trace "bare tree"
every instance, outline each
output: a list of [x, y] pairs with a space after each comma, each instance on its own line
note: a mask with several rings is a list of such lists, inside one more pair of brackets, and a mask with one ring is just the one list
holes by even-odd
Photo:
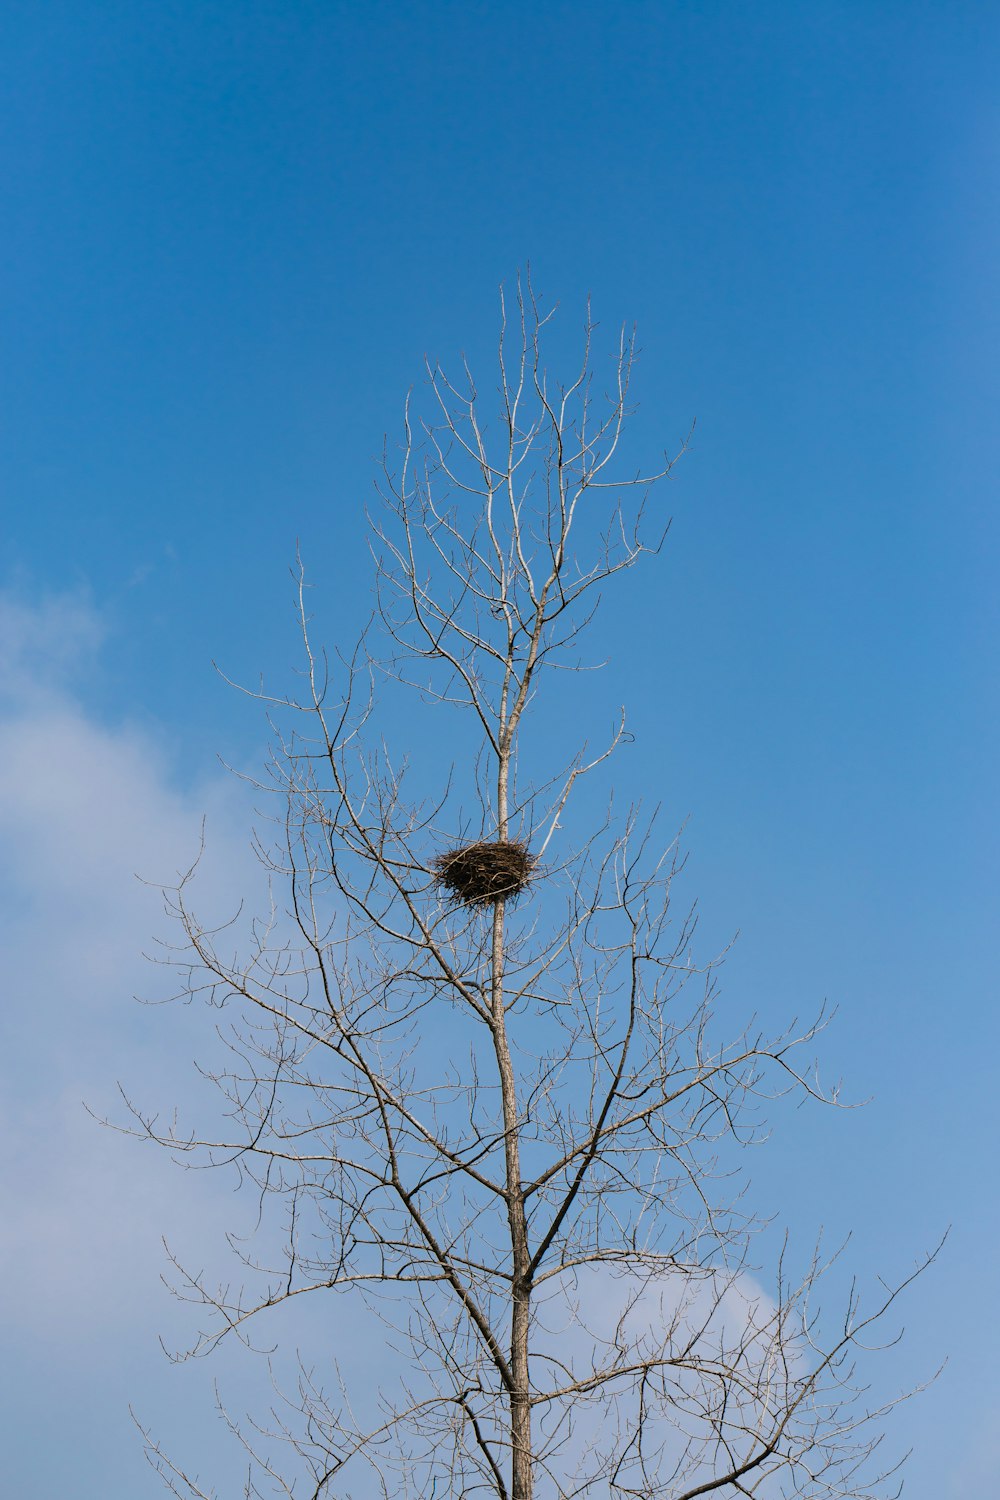
[[[625, 737], [624, 720], [604, 747], [552, 766], [537, 712], [557, 669], [579, 669], [578, 649], [604, 588], [659, 548], [667, 530], [653, 501], [673, 465], [666, 457], [648, 473], [616, 468], [629, 405], [635, 341], [622, 332], [608, 393], [596, 386], [589, 317], [578, 374], [566, 387], [547, 378], [540, 345], [547, 322], [527, 282], [502, 305], [497, 401], [483, 401], [467, 364], [457, 382], [427, 365], [428, 414], [408, 403], [399, 462], [387, 456], [373, 528], [377, 610], [359, 648], [333, 665], [312, 645], [302, 572], [298, 595], [307, 669], [303, 701], [261, 693], [276, 732], [265, 790], [281, 800], [277, 836], [257, 843], [277, 895], [241, 957], [230, 956], [228, 934], [201, 924], [189, 899], [194, 869], [167, 896], [184, 938], [169, 958], [181, 966], [184, 992], [230, 1008], [230, 1062], [212, 1073], [225, 1105], [218, 1131], [166, 1129], [135, 1105], [133, 1129], [183, 1156], [239, 1170], [286, 1226], [276, 1264], [253, 1262], [235, 1292], [175, 1265], [178, 1290], [207, 1310], [196, 1354], [278, 1315], [282, 1305], [351, 1290], [401, 1334], [410, 1355], [381, 1392], [377, 1418], [357, 1418], [349, 1377], [304, 1370], [265, 1423], [232, 1425], [254, 1460], [244, 1494], [545, 1497], [854, 1497], [882, 1495], [892, 1470], [876, 1461], [883, 1414], [856, 1384], [853, 1362], [902, 1289], [893, 1285], [866, 1308], [853, 1292], [833, 1333], [817, 1311], [818, 1257], [793, 1278], [782, 1257], [768, 1294], [747, 1274], [754, 1219], [743, 1209], [735, 1156], [762, 1133], [761, 1102], [790, 1090], [823, 1098], [811, 1068], [796, 1061], [817, 1024], [768, 1038], [752, 1028], [725, 1040], [713, 1015], [717, 965], [694, 962], [691, 911], [675, 912], [676, 843], [663, 850], [636, 809], [580, 835], [575, 811], [580, 783]], [[388, 742], [408, 738], [399, 709], [378, 720], [385, 695], [404, 690], [433, 707], [441, 741], [458, 745], [459, 759], [412, 767]], [[207, 1494], [149, 1437], [151, 1459], [177, 1494]]]

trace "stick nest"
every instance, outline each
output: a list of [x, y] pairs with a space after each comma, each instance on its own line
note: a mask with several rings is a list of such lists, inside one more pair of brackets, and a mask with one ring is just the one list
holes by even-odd
[[437, 881], [449, 892], [469, 906], [493, 904], [517, 897], [529, 883], [537, 861], [525, 843], [514, 840], [502, 842], [478, 842], [450, 850], [438, 856], [432, 863]]

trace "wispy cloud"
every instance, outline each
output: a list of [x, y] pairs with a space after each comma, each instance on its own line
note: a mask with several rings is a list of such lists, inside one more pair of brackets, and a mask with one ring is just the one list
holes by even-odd
[[105, 635], [105, 624], [84, 593], [48, 596], [39, 601], [32, 601], [20, 592], [0, 592], [0, 695], [22, 706], [65, 689], [74, 671], [91, 662]]
[[164, 923], [158, 893], [135, 877], [167, 882], [192, 861], [206, 814], [211, 837], [203, 876], [209, 897], [221, 894], [247, 859], [237, 788], [220, 775], [194, 788], [179, 787], [151, 737], [128, 725], [110, 725], [88, 710], [73, 684], [89, 671], [105, 633], [99, 613], [81, 596], [30, 603], [0, 594], [0, 843], [0, 891], [6, 935], [0, 1083], [5, 1150], [0, 1161], [0, 1302], [7, 1329], [57, 1336], [67, 1348], [99, 1326], [106, 1331], [135, 1323], [137, 1310], [157, 1285], [159, 1233], [212, 1219], [208, 1186], [97, 1126], [82, 1107], [84, 1098], [100, 1110], [113, 1103], [115, 1078], [160, 1075], [160, 1088], [189, 1088], [191, 1043], [181, 1028], [153, 1027], [131, 996], [168, 988], [141, 956]]

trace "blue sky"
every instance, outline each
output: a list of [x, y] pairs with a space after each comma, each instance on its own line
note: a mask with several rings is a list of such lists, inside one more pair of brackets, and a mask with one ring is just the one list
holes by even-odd
[[178, 1316], [159, 1292], [159, 1230], [224, 1226], [226, 1204], [95, 1134], [76, 1101], [109, 1097], [117, 1075], [185, 1066], [192, 1044], [176, 1016], [170, 1044], [130, 1002], [158, 914], [130, 877], [175, 869], [209, 811], [220, 890], [240, 885], [247, 811], [217, 765], [259, 758], [263, 724], [211, 671], [284, 680], [297, 660], [288, 569], [300, 539], [327, 638], [350, 638], [370, 607], [364, 520], [378, 454], [425, 353], [485, 365], [496, 333], [496, 288], [526, 262], [557, 313], [553, 355], [573, 355], [588, 292], [605, 333], [635, 318], [643, 348], [630, 450], [642, 457], [697, 431], [669, 496], [675, 521], [664, 557], [608, 609], [600, 630], [609, 665], [588, 712], [627, 702], [636, 742], [621, 765], [624, 791], [660, 800], [686, 834], [707, 944], [743, 933], [726, 970], [727, 1004], [778, 1019], [827, 997], [841, 1008], [822, 1058], [867, 1110], [777, 1117], [774, 1142], [753, 1161], [755, 1193], [802, 1234], [854, 1232], [853, 1261], [864, 1276], [895, 1275], [952, 1223], [948, 1251], [910, 1301], [906, 1353], [886, 1368], [911, 1383], [951, 1359], [934, 1390], [898, 1416], [893, 1441], [917, 1448], [905, 1492], [914, 1500], [985, 1494], [1000, 1481], [996, 1387], [996, 927], [998, 788], [996, 413], [1000, 244], [1000, 13], [981, 3], [698, 4], [109, 3], [8, 3], [0, 12], [3, 382], [0, 693], [4, 904], [14, 958], [3, 1019], [6, 1228], [0, 1232], [15, 1356], [4, 1361], [14, 1489], [29, 1500], [61, 1491], [135, 1498], [160, 1492], [128, 1435], [128, 1398], [166, 1430], [195, 1432], [206, 1468], [226, 1453], [204, 1406], [212, 1372], [162, 1369], [154, 1335]]

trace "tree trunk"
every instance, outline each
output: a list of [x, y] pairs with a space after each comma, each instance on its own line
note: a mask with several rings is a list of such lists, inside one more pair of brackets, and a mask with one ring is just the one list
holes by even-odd
[[[504, 1004], [504, 901], [494, 907], [491, 962], [491, 1004], [493, 1037], [501, 1085], [505, 1138], [505, 1173], [512, 1254], [512, 1285], [510, 1366], [512, 1382], [510, 1394], [511, 1468], [511, 1500], [532, 1500], [533, 1474], [528, 1358], [531, 1284], [524, 1195], [520, 1170], [518, 1106], [515, 1075], [507, 1037]], [[508, 836], [507, 803], [507, 756], [502, 753], [498, 779], [498, 823], [501, 839]]]

